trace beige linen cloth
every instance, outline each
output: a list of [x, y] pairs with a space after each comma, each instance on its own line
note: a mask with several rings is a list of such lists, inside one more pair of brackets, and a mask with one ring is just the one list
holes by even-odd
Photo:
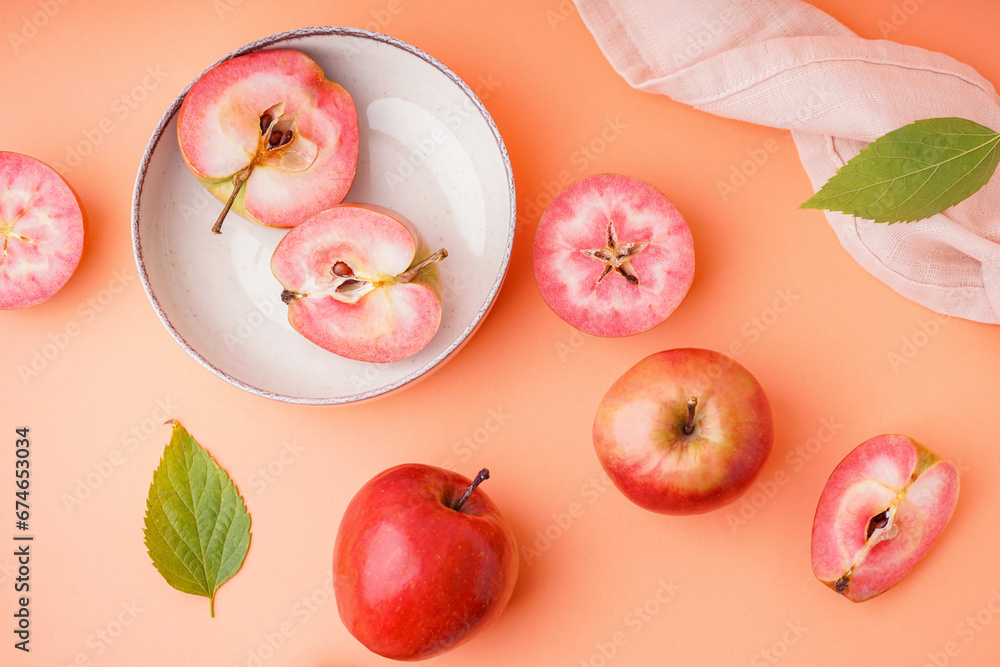
[[[1000, 101], [992, 85], [973, 69], [946, 55], [889, 41], [861, 39], [825, 13], [799, 0], [575, 0], [579, 13], [614, 69], [636, 89], [666, 95], [674, 100], [720, 116], [791, 130], [799, 156], [816, 190], [867, 143], [916, 119], [958, 116], [1000, 131]], [[913, 223], [879, 224], [834, 212], [825, 213], [843, 246], [864, 268], [900, 294], [937, 312], [987, 323], [1000, 323], [1000, 172], [983, 189], [965, 201], [937, 216]]]

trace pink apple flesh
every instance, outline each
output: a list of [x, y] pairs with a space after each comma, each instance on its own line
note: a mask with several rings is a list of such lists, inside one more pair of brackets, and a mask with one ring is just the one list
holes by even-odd
[[284, 288], [283, 299], [289, 306], [289, 322], [295, 330], [320, 347], [346, 358], [379, 363], [394, 362], [410, 356], [427, 346], [439, 328], [441, 320], [440, 283], [436, 262], [448, 254], [442, 250], [430, 255], [417, 230], [401, 216], [377, 207], [346, 203], [319, 213], [286, 234], [275, 250], [271, 264], [272, 271]]
[[422, 660], [450, 649], [479, 633], [503, 612], [512, 594], [518, 571], [517, 549], [512, 530], [492, 500], [477, 487], [457, 510], [454, 506], [470, 485], [470, 480], [457, 473], [427, 465], [409, 464], [387, 469], [365, 484], [349, 503], [337, 533], [333, 561], [335, 595], [339, 614], [348, 631], [371, 651], [396, 660]]
[[811, 546], [813, 572], [819, 580], [854, 602], [867, 600], [884, 592], [903, 579], [936, 541], [952, 515], [958, 497], [959, 479], [955, 466], [907, 436], [888, 434], [867, 440], [848, 454], [832, 473], [821, 495], [814, 519]]
[[537, 284], [543, 299], [557, 315], [583, 332], [600, 336], [623, 336], [643, 332], [663, 322], [683, 300], [693, 280], [694, 266], [693, 240], [688, 225], [676, 208], [659, 190], [640, 180], [616, 174], [598, 174], [575, 182], [558, 195], [546, 209], [539, 222], [534, 241], [532, 259]]
[[645, 509], [666, 514], [693, 514], [713, 510], [734, 500], [748, 488], [768, 457], [773, 442], [773, 426], [770, 405], [762, 387], [748, 371], [728, 356], [710, 350], [676, 349], [650, 355], [628, 370], [611, 386], [599, 405], [593, 428], [593, 441], [599, 460], [613, 482], [632, 501]]
[[64, 286], [76, 269], [82, 254], [84, 234], [82, 210], [74, 194], [57, 172], [35, 158], [12, 152], [0, 152], [0, 288], [0, 309], [13, 309], [35, 305], [49, 299]]
[[189, 90], [179, 110], [177, 134], [181, 152], [192, 173], [219, 201], [231, 203], [231, 209], [244, 218], [272, 227], [291, 228], [313, 214], [343, 201], [353, 183], [359, 152], [358, 116], [353, 99], [339, 84], [327, 80], [321, 68], [305, 54], [290, 49], [253, 52], [227, 61], [206, 72]]

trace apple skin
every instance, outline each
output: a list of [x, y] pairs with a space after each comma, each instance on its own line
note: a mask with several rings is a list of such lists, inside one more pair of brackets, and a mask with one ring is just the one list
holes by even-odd
[[[820, 497], [814, 519], [811, 542], [811, 558], [814, 575], [824, 584], [853, 602], [861, 602], [881, 594], [901, 581], [928, 552], [948, 523], [956, 505], [959, 491], [959, 475], [954, 465], [911, 438], [896, 434], [885, 434], [868, 439], [850, 452], [833, 471]], [[891, 509], [891, 517], [883, 514]]]
[[367, 482], [350, 501], [337, 533], [333, 559], [334, 590], [340, 617], [351, 634], [374, 653], [397, 660], [422, 660], [447, 650], [471, 638], [499, 616], [511, 597], [519, 570], [516, 542], [509, 524], [481, 488], [476, 488], [458, 512], [451, 508], [472, 482], [456, 472], [421, 464], [404, 464], [384, 471]]
[[[734, 501], [751, 485], [769, 455], [773, 440], [773, 423], [770, 405], [764, 390], [751, 373], [728, 356], [710, 350], [687, 348], [663, 351], [646, 357], [621, 376], [609, 389], [598, 407], [593, 429], [593, 442], [600, 462], [617, 488], [636, 505], [655, 512], [680, 515], [707, 512]], [[697, 399], [690, 435], [683, 431], [688, 419], [688, 400], [693, 397]]]

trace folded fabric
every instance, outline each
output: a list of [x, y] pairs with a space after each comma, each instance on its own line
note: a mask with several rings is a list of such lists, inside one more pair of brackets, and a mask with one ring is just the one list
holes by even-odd
[[[1000, 100], [993, 86], [972, 68], [945, 55], [887, 40], [864, 40], [823, 12], [798, 0], [758, 0], [752, 3], [726, 0], [575, 0], [582, 18], [615, 70], [636, 89], [666, 95], [675, 100], [717, 115], [791, 130], [799, 156], [816, 190], [871, 140], [915, 120], [936, 117], [962, 117], [1000, 131]], [[1000, 323], [1000, 177], [999, 173], [981, 191], [946, 212], [915, 223], [878, 224], [836, 212], [825, 213], [843, 246], [864, 268], [900, 294], [935, 311], [987, 323]]]

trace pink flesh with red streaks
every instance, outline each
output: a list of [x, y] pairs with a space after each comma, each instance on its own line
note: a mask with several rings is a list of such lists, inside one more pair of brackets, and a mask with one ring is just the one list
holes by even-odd
[[53, 169], [33, 158], [13, 152], [0, 152], [0, 273], [0, 309], [27, 307], [45, 301], [61, 289], [76, 269], [82, 253], [84, 232], [82, 212], [77, 199], [63, 179]]
[[[688, 225], [672, 203], [654, 187], [636, 179], [614, 174], [601, 174], [585, 178], [569, 186], [548, 206], [539, 223], [534, 242], [532, 259], [537, 283], [544, 300], [558, 315], [584, 332], [602, 336], [623, 336], [647, 330], [660, 323], [674, 311], [686, 294], [693, 279], [694, 265], [693, 240]], [[609, 225], [613, 225], [618, 243], [648, 243], [628, 261], [639, 284], [632, 284], [617, 270], [602, 276], [606, 265], [586, 252], [609, 247]]]
[[192, 87], [185, 98], [178, 117], [178, 138], [183, 156], [193, 172], [220, 201], [226, 201], [232, 191], [232, 176], [249, 165], [255, 154], [261, 134], [260, 117], [265, 111], [283, 103], [282, 114], [294, 118], [296, 132], [290, 144], [265, 156], [253, 170], [232, 210], [267, 226], [292, 227], [310, 215], [341, 202], [350, 189], [356, 171], [359, 147], [358, 116], [353, 100], [341, 86], [326, 79], [320, 67], [306, 55], [289, 49], [249, 53], [228, 61], [205, 73]]
[[[884, 435], [870, 439], [851, 452], [834, 470], [821, 496], [814, 520], [812, 539], [812, 560], [814, 575], [832, 587], [841, 581], [842, 592], [852, 601], [863, 601], [880, 594], [900, 581], [930, 549], [950, 519], [957, 500], [959, 485], [958, 474], [953, 464], [940, 459], [924, 447], [906, 437], [898, 435]], [[893, 508], [886, 526], [877, 526], [873, 519], [889, 508]]]
[[[345, 205], [322, 212], [289, 232], [279, 244], [272, 259], [271, 270], [286, 289], [302, 296], [289, 302], [289, 321], [294, 328], [314, 343], [341, 356], [370, 362], [391, 362], [410, 356], [427, 345], [438, 329], [441, 318], [441, 307], [435, 289], [423, 279], [400, 283], [397, 277], [411, 266], [420, 247], [418, 240], [404, 224], [383, 212], [352, 205]], [[352, 303], [334, 297], [333, 291], [348, 281], [334, 276], [332, 269], [339, 262], [349, 265], [354, 275], [349, 278], [361, 284], [362, 296]], [[425, 269], [432, 282], [436, 276], [436, 266]]]

